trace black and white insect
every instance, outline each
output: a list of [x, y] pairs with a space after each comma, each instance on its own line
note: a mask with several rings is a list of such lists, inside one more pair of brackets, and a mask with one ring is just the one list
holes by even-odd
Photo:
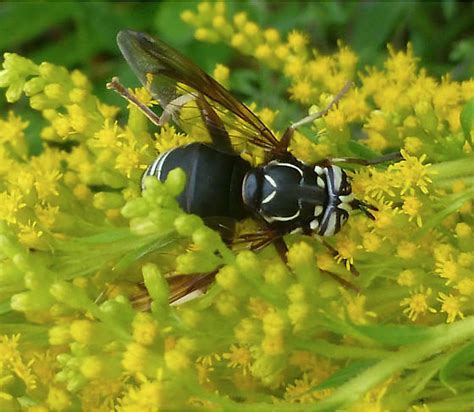
[[[141, 108], [154, 124], [161, 126], [171, 120], [183, 130], [190, 130], [199, 121], [212, 140], [212, 144], [194, 143], [173, 149], [159, 155], [144, 173], [144, 177], [153, 176], [164, 181], [170, 171], [180, 166], [187, 174], [186, 188], [177, 200], [185, 211], [201, 216], [209, 226], [221, 231], [228, 239], [232, 239], [233, 223], [249, 216], [261, 222], [262, 230], [240, 238], [249, 241], [254, 251], [274, 242], [283, 259], [287, 249], [282, 236], [295, 232], [322, 237], [332, 236], [340, 231], [354, 210], [360, 210], [372, 219], [375, 207], [354, 197], [349, 178], [343, 169], [335, 164], [346, 162], [367, 165], [399, 159], [398, 152], [370, 160], [343, 158], [325, 159], [315, 164], [305, 164], [290, 153], [288, 147], [294, 131], [299, 127], [325, 115], [340, 99], [350, 86], [346, 86], [323, 111], [306, 117], [288, 127], [279, 141], [268, 128], [249, 108], [239, 101], [219, 83], [205, 73], [187, 58], [160, 40], [147, 34], [123, 29], [116, 39], [122, 54], [141, 82], [159, 103], [163, 111], [159, 116], [142, 104], [115, 79], [107, 85]], [[238, 140], [265, 150], [265, 161], [255, 168], [239, 155], [232, 143]], [[337, 252], [323, 241], [333, 253]]]

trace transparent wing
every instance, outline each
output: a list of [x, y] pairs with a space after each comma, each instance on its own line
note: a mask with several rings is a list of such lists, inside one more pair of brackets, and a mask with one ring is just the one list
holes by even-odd
[[[203, 71], [187, 58], [160, 40], [144, 33], [127, 30], [119, 31], [117, 38], [119, 47], [126, 60], [142, 83], [159, 103], [164, 110], [162, 117], [173, 119], [186, 133], [204, 131], [210, 134], [214, 133], [213, 139], [225, 139], [228, 135], [234, 144], [249, 143], [262, 148], [267, 151], [272, 151], [277, 147], [278, 141], [274, 135], [256, 115], [246, 106], [235, 98], [221, 85]], [[226, 146], [228, 142], [223, 142], [222, 146]]]

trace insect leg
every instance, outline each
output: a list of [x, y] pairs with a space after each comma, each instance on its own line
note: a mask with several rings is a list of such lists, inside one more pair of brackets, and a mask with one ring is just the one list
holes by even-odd
[[111, 81], [105, 85], [108, 89], [116, 91], [119, 94], [129, 102], [135, 105], [140, 111], [147, 116], [152, 123], [158, 126], [161, 126], [160, 121], [161, 123], [160, 117], [144, 104], [141, 102], [122, 85], [117, 77], [113, 77]]
[[[322, 274], [327, 275], [331, 277], [343, 286], [344, 288], [352, 290], [356, 292], [360, 292], [358, 288], [350, 282], [344, 279], [340, 276], [332, 272], [327, 270], [319, 269]], [[281, 237], [273, 241], [275, 247], [283, 262], [286, 264], [288, 263], [287, 258], [288, 247], [284, 241]], [[356, 269], [352, 266], [353, 270]], [[338, 252], [333, 249], [337, 253]], [[353, 274], [355, 273], [351, 271]], [[326, 245], [329, 246], [331, 245]], [[357, 273], [358, 276], [358, 272]]]
[[288, 263], [287, 258], [288, 248], [282, 237], [281, 237], [274, 240], [274, 245], [282, 261], [286, 264]]
[[171, 119], [175, 118], [180, 109], [187, 103], [191, 101], [196, 99], [196, 95], [192, 93], [186, 93], [188, 94], [181, 95], [177, 97], [173, 100], [168, 103], [163, 109], [159, 123], [159, 126], [162, 126], [167, 123]]
[[345, 85], [326, 107], [321, 111], [311, 114], [296, 122], [289, 126], [285, 131], [282, 138], [277, 146], [273, 152], [276, 156], [281, 155], [286, 152], [290, 142], [295, 130], [299, 127], [306, 124], [314, 122], [317, 119], [325, 116], [342, 98], [348, 91], [352, 85], [352, 81], [348, 81]]
[[335, 163], [348, 163], [357, 164], [365, 166], [374, 165], [379, 164], [385, 162], [396, 162], [402, 160], [403, 158], [400, 152], [394, 152], [372, 159], [348, 158], [331, 158], [325, 159], [317, 163], [318, 165], [323, 166], [329, 166]]
[[352, 290], [356, 292], [360, 292], [359, 288], [348, 281], [344, 279], [340, 276], [330, 271], [319, 269], [322, 274], [328, 275], [330, 276], [344, 287], [348, 289]]
[[201, 117], [205, 125], [215, 147], [223, 151], [232, 153], [234, 152], [229, 135], [225, 127], [223, 122], [214, 109], [211, 104], [209, 104], [204, 96], [200, 94], [196, 102], [200, 111]]
[[[328, 250], [330, 254], [334, 257], [340, 256], [339, 252], [332, 246], [319, 236], [316, 236], [316, 239], [322, 243]], [[355, 266], [346, 259], [342, 259], [341, 261], [350, 272], [355, 276], [359, 276], [359, 273]]]

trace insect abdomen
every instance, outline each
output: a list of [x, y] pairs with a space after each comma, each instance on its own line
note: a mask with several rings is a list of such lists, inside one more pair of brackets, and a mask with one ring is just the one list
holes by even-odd
[[199, 143], [193, 143], [186, 146], [178, 147], [160, 155], [145, 171], [144, 176], [156, 176], [159, 180], [164, 181], [170, 171], [176, 168], [183, 169], [187, 177], [186, 187], [177, 199], [180, 205], [186, 212], [196, 214], [202, 217], [210, 217], [221, 216], [239, 219], [246, 217], [249, 213], [243, 203], [242, 198], [242, 183], [244, 176], [250, 168], [250, 164], [237, 155], [226, 154], [206, 145]]

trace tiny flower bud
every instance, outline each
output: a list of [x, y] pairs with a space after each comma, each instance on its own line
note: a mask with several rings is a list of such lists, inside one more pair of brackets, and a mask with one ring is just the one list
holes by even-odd
[[176, 168], [168, 173], [165, 183], [166, 188], [167, 188], [169, 193], [173, 196], [178, 196], [184, 189], [186, 182], [186, 175], [182, 169]]
[[36, 77], [32, 79], [31, 79], [25, 83], [23, 90], [27, 96], [33, 96], [33, 95], [41, 92], [44, 88], [46, 83], [44, 79], [40, 77]]
[[145, 264], [142, 269], [144, 282], [149, 294], [155, 302], [161, 305], [167, 305], [169, 293], [169, 286], [168, 284], [160, 272], [157, 266], [151, 263]]
[[128, 201], [121, 210], [123, 216], [129, 219], [136, 217], [142, 217], [147, 216], [150, 210], [150, 205], [145, 199], [141, 198], [137, 198]]
[[182, 372], [186, 370], [190, 365], [190, 361], [188, 357], [181, 351], [175, 349], [171, 349], [173, 350], [168, 351], [164, 354], [164, 358], [166, 366], [173, 372]]
[[225, 266], [221, 268], [216, 276], [216, 281], [224, 290], [231, 291], [235, 290], [238, 286], [239, 282], [239, 274], [235, 267], [231, 266]]
[[175, 219], [174, 224], [177, 231], [180, 235], [185, 236], [190, 236], [197, 230], [203, 226], [204, 224], [201, 218], [195, 215], [182, 215]]
[[103, 376], [103, 371], [104, 365], [102, 361], [96, 356], [89, 356], [82, 360], [82, 364], [80, 366], [80, 371], [86, 378], [91, 379], [95, 379], [99, 378]]
[[199, 248], [203, 249], [214, 250], [221, 245], [221, 241], [220, 237], [216, 232], [209, 228], [205, 226], [195, 230], [192, 237], [193, 241]]
[[198, 273], [209, 272], [215, 269], [215, 267], [219, 265], [220, 260], [215, 254], [207, 252], [200, 251], [196, 252], [188, 252], [184, 254], [179, 256], [176, 260], [177, 266], [177, 272], [184, 274]]
[[261, 266], [257, 257], [254, 252], [246, 251], [239, 253], [236, 260], [237, 265], [242, 274], [247, 277], [258, 278], [261, 274]]

